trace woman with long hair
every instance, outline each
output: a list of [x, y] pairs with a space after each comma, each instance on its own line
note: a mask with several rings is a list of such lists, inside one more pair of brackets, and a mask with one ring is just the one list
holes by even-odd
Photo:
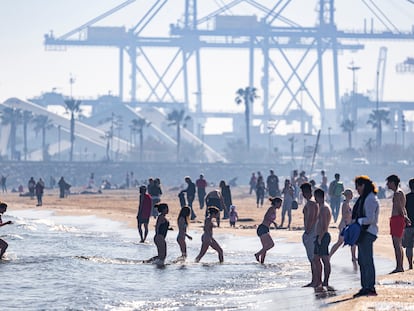
[[360, 196], [353, 207], [352, 214], [352, 218], [354, 222], [358, 222], [361, 226], [361, 232], [357, 241], [358, 255], [358, 262], [360, 269], [361, 285], [362, 287], [359, 292], [354, 295], [354, 297], [367, 296], [376, 296], [375, 282], [376, 276], [373, 255], [373, 242], [377, 239], [378, 229], [379, 202], [376, 196], [377, 192], [376, 186], [373, 183], [368, 176], [357, 176], [355, 179], [355, 186], [357, 191]]
[[186, 242], [185, 241], [186, 237], [192, 240], [192, 237], [187, 234], [187, 229], [189, 222], [189, 217], [191, 213], [191, 209], [187, 206], [183, 206], [185, 207], [182, 207], [178, 216], [177, 221], [178, 229], [177, 242], [179, 245], [181, 252], [182, 255], [179, 259], [185, 260], [187, 256]]
[[279, 197], [274, 198], [270, 198], [271, 204], [264, 216], [262, 223], [258, 226], [257, 231], [257, 235], [259, 236], [262, 246], [262, 247], [255, 255], [257, 261], [263, 264], [265, 260], [266, 252], [274, 246], [274, 242], [270, 234], [269, 230], [272, 223], [274, 224], [275, 228], [277, 228], [277, 224], [275, 223], [276, 215], [276, 209], [280, 208], [283, 200]]

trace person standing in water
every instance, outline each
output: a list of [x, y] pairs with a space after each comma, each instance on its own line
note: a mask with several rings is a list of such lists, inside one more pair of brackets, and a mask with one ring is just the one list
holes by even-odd
[[[7, 209], [7, 204], [3, 202], [0, 202], [0, 227], [4, 226], [5, 225], [12, 224], [12, 222], [11, 221], [3, 222], [2, 221], [1, 215], [5, 213]], [[0, 260], [1, 260], [8, 247], [8, 243], [0, 238]]]
[[[147, 189], [145, 185], [141, 185], [139, 189], [140, 193], [139, 199], [139, 203], [137, 215], [137, 220], [138, 230], [140, 237], [141, 238], [140, 243], [144, 243], [148, 234], [148, 225], [152, 210], [152, 199], [150, 195], [146, 193]], [[143, 225], [144, 227], [144, 232], [143, 234], [142, 227]]]
[[195, 262], [199, 262], [205, 254], [210, 246], [217, 251], [220, 264], [224, 261], [223, 256], [223, 250], [217, 242], [213, 237], [213, 224], [212, 219], [219, 217], [219, 209], [215, 207], [207, 207], [208, 214], [205, 220], [203, 230], [204, 228], [204, 232], [201, 238], [202, 242], [200, 251], [195, 260]]
[[192, 241], [192, 237], [187, 234], [187, 229], [189, 222], [189, 217], [191, 213], [191, 211], [189, 207], [188, 206], [184, 206], [180, 211], [177, 221], [178, 229], [179, 230], [177, 238], [177, 242], [179, 245], [182, 254], [180, 258], [181, 259], [185, 260], [187, 257], [187, 251], [185, 239], [188, 238]]
[[165, 239], [169, 229], [169, 222], [166, 217], [169, 211], [169, 206], [165, 203], [160, 203], [156, 205], [159, 214], [157, 218], [155, 231], [156, 233], [154, 238], [154, 242], [157, 248], [158, 255], [154, 258], [154, 262], [158, 265], [163, 266], [164, 264], [167, 253], [167, 247]]
[[261, 243], [262, 245], [262, 249], [258, 251], [255, 255], [256, 260], [262, 264], [264, 263], [267, 251], [274, 246], [274, 242], [269, 232], [270, 230], [270, 225], [273, 223], [276, 229], [277, 225], [275, 221], [276, 217], [276, 209], [280, 209], [283, 200], [279, 197], [274, 198], [270, 198], [271, 204], [264, 216], [262, 223], [258, 226], [257, 230], [257, 234], [260, 238]]

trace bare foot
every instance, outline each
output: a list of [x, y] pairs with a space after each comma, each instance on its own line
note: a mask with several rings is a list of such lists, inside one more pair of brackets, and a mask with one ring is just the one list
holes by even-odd
[[256, 252], [255, 257], [258, 263], [259, 261], [260, 263], [260, 259], [258, 254]]

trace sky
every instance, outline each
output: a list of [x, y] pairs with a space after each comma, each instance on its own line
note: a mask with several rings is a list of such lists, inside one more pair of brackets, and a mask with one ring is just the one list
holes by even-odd
[[[44, 35], [51, 32], [58, 37], [82, 25], [110, 9], [124, 2], [120, 0], [0, 0], [1, 47], [0, 52], [0, 103], [11, 97], [26, 99], [38, 96], [45, 92], [55, 90], [69, 96], [72, 88], [73, 96], [77, 98], [92, 98], [110, 93], [118, 96], [118, 50], [107, 47], [71, 47], [58, 51], [47, 51], [43, 43]], [[366, 45], [365, 50], [354, 53], [343, 51], [339, 56], [340, 94], [352, 90], [352, 72], [347, 68], [352, 62], [361, 69], [356, 72], [356, 84], [359, 92], [367, 93], [375, 87], [379, 48], [384, 45], [388, 47], [384, 92], [384, 100], [399, 100], [414, 101], [413, 85], [414, 75], [403, 75], [395, 73], [395, 65], [414, 55], [414, 42], [389, 41], [385, 42], [359, 42]], [[234, 104], [235, 90], [248, 85], [248, 56], [246, 52], [230, 50], [222, 51], [202, 51], [203, 93], [204, 110], [211, 111], [243, 112], [243, 107]], [[406, 0], [336, 0], [335, 5], [336, 22], [339, 29], [356, 31], [364, 28], [364, 18], [370, 26], [372, 17], [375, 30], [384, 30], [384, 26], [367, 8], [366, 3], [374, 3], [386, 13], [386, 17], [401, 31], [412, 31], [414, 22], [414, 5]], [[184, 0], [170, 0], [143, 32], [145, 36], [168, 36], [168, 25], [181, 19], [184, 11]], [[96, 26], [124, 26], [128, 29], [134, 26], [155, 1], [151, 0], [137, 0], [125, 8], [96, 24]], [[283, 14], [303, 26], [314, 26], [317, 18], [315, 11], [317, 0], [293, 0], [285, 10]], [[218, 8], [218, 5], [231, 2], [228, 0], [198, 0], [199, 16], [203, 16]], [[226, 13], [237, 15], [261, 14], [250, 6], [245, 4]], [[328, 82], [326, 108], [333, 108], [332, 89]], [[160, 63], [166, 60], [169, 52], [157, 51], [153, 53]], [[124, 100], [130, 98], [129, 91], [128, 69], [126, 70]], [[312, 113], [311, 100], [304, 95], [303, 100], [304, 107]], [[190, 102], [190, 106], [194, 108], [196, 90], [192, 85]], [[273, 0], [263, 0], [258, 2], [270, 8], [277, 2]], [[143, 86], [143, 81], [138, 81], [138, 94]], [[279, 110], [276, 106], [275, 113], [280, 113], [285, 106], [281, 104]], [[317, 85], [308, 85], [311, 90], [317, 92]], [[257, 68], [260, 73], [260, 56], [258, 55]], [[260, 99], [255, 110], [260, 111]], [[71, 77], [75, 78], [73, 84], [68, 83]], [[257, 72], [255, 78], [258, 82], [260, 77]], [[271, 98], [277, 95], [270, 93]], [[214, 132], [217, 128], [209, 128]]]

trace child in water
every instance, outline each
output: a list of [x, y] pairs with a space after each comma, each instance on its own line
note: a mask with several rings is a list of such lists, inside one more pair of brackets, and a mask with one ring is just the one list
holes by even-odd
[[212, 219], [218, 217], [219, 213], [219, 209], [215, 207], [207, 207], [208, 214], [205, 220], [203, 230], [204, 228], [204, 232], [201, 238], [202, 244], [200, 252], [194, 261], [198, 263], [205, 254], [210, 246], [217, 251], [220, 263], [222, 263], [224, 259], [223, 258], [223, 250], [217, 242], [213, 237], [213, 224]]
[[193, 238], [186, 233], [189, 221], [189, 217], [191, 213], [191, 209], [187, 206], [183, 206], [185, 207], [182, 207], [178, 216], [177, 222], [179, 233], [178, 231], [177, 242], [179, 244], [182, 255], [179, 259], [185, 260], [187, 256], [186, 244], [185, 240], [187, 236], [191, 241], [192, 239]]
[[[7, 204], [3, 202], [0, 202], [0, 227], [8, 224], [12, 224], [12, 222], [10, 221], [4, 222], [3, 224], [1, 216], [7, 209]], [[0, 258], [1, 260], [5, 252], [8, 247], [8, 243], [5, 241], [1, 239], [0, 240]]]

